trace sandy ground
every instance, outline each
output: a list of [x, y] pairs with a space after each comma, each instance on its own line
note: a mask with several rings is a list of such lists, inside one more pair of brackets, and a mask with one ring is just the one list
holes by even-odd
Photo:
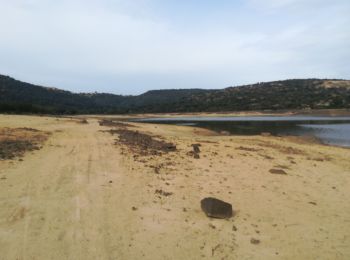
[[[100, 131], [109, 128], [99, 126], [96, 119], [89, 119], [89, 125], [78, 124], [75, 120], [24, 116], [1, 116], [0, 127], [29, 127], [53, 133], [40, 151], [27, 153], [22, 161], [0, 161], [0, 260], [45, 259], [350, 259], [350, 149], [339, 148], [306, 142], [293, 138], [284, 138], [264, 136], [241, 137], [233, 136], [219, 136], [209, 131], [188, 127], [144, 124], [138, 124], [138, 130], [159, 136], [165, 140], [176, 143], [178, 151], [161, 156], [150, 156], [134, 158], [133, 154], [123, 153], [122, 145], [114, 145], [115, 136]], [[209, 195], [232, 203], [236, 215], [228, 220], [208, 219], [200, 209], [200, 200]], [[200, 159], [195, 159], [187, 155], [193, 143], [201, 143]], [[284, 169], [287, 175], [270, 174], [269, 169]], [[162, 197], [154, 192], [158, 189], [174, 194]], [[260, 240], [258, 244], [251, 243], [251, 239]], [[154, 167], [159, 169], [157, 174]]]

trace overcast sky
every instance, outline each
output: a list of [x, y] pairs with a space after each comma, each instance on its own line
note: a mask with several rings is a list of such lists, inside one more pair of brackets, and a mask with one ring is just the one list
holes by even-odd
[[76, 92], [109, 92], [119, 94], [138, 94], [151, 89], [174, 88], [223, 88], [228, 86], [291, 78], [343, 78], [350, 79], [350, 0], [182, 0], [0, 0], [0, 74], [9, 75], [23, 81], [70, 90]]

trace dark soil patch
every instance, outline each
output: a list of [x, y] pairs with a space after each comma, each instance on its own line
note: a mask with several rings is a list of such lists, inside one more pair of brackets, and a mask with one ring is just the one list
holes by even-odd
[[119, 140], [118, 142], [123, 144], [130, 148], [132, 151], [141, 155], [162, 155], [160, 154], [176, 151], [176, 145], [172, 143], [163, 141], [164, 140], [158, 140], [151, 136], [147, 134], [138, 132], [139, 131], [134, 131], [126, 129], [115, 129], [108, 131], [112, 134], [119, 134]]
[[0, 141], [0, 159], [4, 160], [8, 160], [13, 159], [16, 157], [18, 157], [22, 156], [25, 151], [29, 151], [38, 150], [40, 149], [39, 146], [29, 141], [25, 140], [4, 140]]
[[24, 127], [22, 128], [18, 128], [14, 129], [14, 131], [23, 130], [21, 131], [33, 132], [38, 133], [42, 131], [36, 129]]
[[241, 147], [236, 148], [236, 150], [240, 150], [244, 151], [255, 152], [262, 151], [262, 149], [259, 149], [247, 147], [239, 146]]
[[41, 146], [43, 142], [48, 138], [49, 133], [43, 132], [36, 129], [28, 128], [2, 128], [0, 131], [0, 160], [11, 160], [23, 156], [25, 152], [38, 150], [42, 148]]
[[130, 124], [126, 123], [125, 123], [118, 121], [103, 119], [104, 120], [100, 120], [99, 123], [100, 126], [115, 127], [124, 127], [122, 128], [129, 127], [136, 127]]

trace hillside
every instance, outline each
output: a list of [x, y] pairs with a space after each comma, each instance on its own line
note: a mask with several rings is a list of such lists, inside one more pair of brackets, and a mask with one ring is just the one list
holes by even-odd
[[168, 112], [203, 112], [226, 111], [261, 110], [294, 109], [321, 109], [350, 108], [350, 81], [343, 80], [298, 79], [263, 83], [234, 87], [217, 90], [187, 89], [169, 90], [153, 90], [137, 96], [125, 96], [102, 93], [74, 93], [53, 88], [48, 88], [19, 81], [7, 76], [0, 76], [0, 112], [11, 113], [23, 113], [82, 114], [138, 113], [151, 112], [155, 113]]

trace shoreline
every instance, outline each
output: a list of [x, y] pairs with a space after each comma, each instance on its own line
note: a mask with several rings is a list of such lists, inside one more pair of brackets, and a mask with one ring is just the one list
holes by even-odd
[[150, 113], [110, 114], [109, 115], [103, 114], [86, 114], [70, 115], [48, 114], [22, 114], [0, 113], [0, 115], [16, 116], [50, 117], [73, 118], [96, 118], [94, 119], [103, 118], [113, 118], [121, 120], [127, 118], [141, 118], [154, 117], [156, 114], [156, 117], [172, 117], [195, 116], [206, 116], [210, 117], [221, 116], [277, 116], [300, 115], [319, 116], [350, 116], [350, 109], [312, 109], [308, 110], [296, 109], [288, 109], [286, 110], [274, 110], [252, 111], [237, 111], [215, 112], [185, 112], [163, 113]]
[[[154, 124], [159, 125], [175, 125], [189, 127], [193, 127], [205, 129], [211, 131], [217, 135], [226, 136], [256, 136], [265, 135], [269, 136], [269, 135], [277, 137], [294, 138], [303, 140], [307, 140], [311, 143], [317, 143], [321, 144], [349, 149], [350, 145], [349, 144], [343, 145], [340, 143], [333, 143], [326, 140], [328, 139], [323, 139], [315, 134], [311, 134], [301, 135], [294, 134], [272, 133], [267, 130], [267, 132], [255, 133], [250, 133], [244, 134], [232, 132], [229, 130], [222, 129], [222, 130], [217, 129], [217, 130], [213, 129], [208, 126], [195, 124], [200, 122], [205, 123], [203, 122], [208, 122], [212, 123], [217, 121], [203, 120], [204, 121], [198, 120], [188, 120], [189, 124], [182, 124], [184, 123], [178, 124], [175, 119], [172, 123], [166, 121], [165, 123], [160, 120], [150, 121], [146, 121], [138, 120], [133, 117], [129, 118], [123, 118], [122, 122], [123, 121], [138, 123]], [[171, 118], [187, 118], [184, 114], [182, 117], [168, 117]], [[221, 123], [224, 122], [229, 123], [230, 121], [222, 121], [218, 120], [217, 122]], [[145, 117], [139, 119], [149, 119]], [[206, 115], [205, 116], [207, 118], [211, 118]], [[240, 122], [238, 121], [231, 121], [233, 122]], [[182, 121], [186, 122], [187, 120]], [[154, 117], [149, 117], [152, 118]]]

